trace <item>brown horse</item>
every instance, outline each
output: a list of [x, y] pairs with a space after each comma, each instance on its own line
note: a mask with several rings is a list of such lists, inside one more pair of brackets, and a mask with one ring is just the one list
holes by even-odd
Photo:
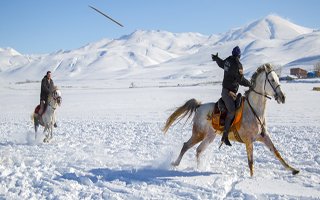
[[[251, 177], [253, 174], [253, 142], [258, 141], [264, 143], [274, 154], [286, 169], [291, 170], [293, 175], [294, 175], [300, 172], [286, 163], [274, 145], [269, 136], [265, 119], [266, 103], [268, 98], [272, 99], [268, 96], [273, 96], [278, 103], [285, 103], [285, 96], [281, 89], [279, 79], [277, 75], [270, 64], [264, 64], [258, 68], [251, 78], [252, 88], [245, 92], [245, 99], [242, 116], [241, 126], [238, 131], [232, 129], [229, 134], [229, 140], [233, 141], [237, 141], [245, 144], [247, 153], [249, 167]], [[222, 134], [222, 132], [214, 129], [209, 116], [212, 114], [215, 104], [216, 103], [210, 103], [202, 104], [194, 99], [190, 99], [190, 100], [173, 112], [167, 120], [163, 131], [166, 133], [171, 125], [177, 120], [184, 118], [188, 115], [190, 117], [194, 112], [192, 135], [190, 139], [186, 142], [185, 142], [177, 159], [172, 165], [178, 166], [185, 152], [191, 148], [197, 143], [201, 142], [196, 151], [196, 155], [198, 163], [201, 154], [214, 139], [217, 134]]]

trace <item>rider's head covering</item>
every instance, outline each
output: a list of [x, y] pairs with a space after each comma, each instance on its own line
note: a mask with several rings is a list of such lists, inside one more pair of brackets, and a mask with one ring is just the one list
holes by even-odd
[[241, 51], [239, 47], [237, 46], [235, 47], [234, 47], [232, 51], [232, 55], [237, 57], [241, 55]]

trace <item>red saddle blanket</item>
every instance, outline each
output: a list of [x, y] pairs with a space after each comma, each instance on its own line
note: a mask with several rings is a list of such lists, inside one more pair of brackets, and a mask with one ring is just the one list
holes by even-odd
[[40, 105], [37, 105], [34, 111], [34, 113], [38, 114], [40, 109]]

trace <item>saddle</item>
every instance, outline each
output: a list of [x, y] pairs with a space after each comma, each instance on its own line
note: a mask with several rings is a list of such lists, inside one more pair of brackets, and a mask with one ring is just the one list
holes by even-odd
[[[214, 129], [217, 130], [222, 131], [224, 130], [225, 120], [227, 113], [227, 109], [223, 100], [220, 98], [215, 104], [214, 109], [212, 115], [212, 124]], [[235, 130], [239, 130], [241, 126], [242, 114], [245, 97], [242, 96], [241, 93], [239, 93], [235, 101], [236, 111], [234, 119], [230, 128], [230, 130], [237, 129]]]
[[34, 111], [34, 113], [39, 114], [40, 106], [41, 105], [37, 105]]
[[[39, 114], [40, 109], [40, 105], [41, 104], [37, 105], [34, 111], [35, 114]], [[47, 104], [45, 104], [44, 107], [44, 109], [41, 115], [39, 116], [43, 117], [41, 116], [45, 113], [47, 106]]]

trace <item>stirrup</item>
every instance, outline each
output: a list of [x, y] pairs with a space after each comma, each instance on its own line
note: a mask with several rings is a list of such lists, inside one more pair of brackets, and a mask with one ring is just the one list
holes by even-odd
[[228, 146], [232, 146], [228, 138], [228, 136], [224, 138], [224, 136], [222, 136], [220, 145], [219, 146], [219, 150], [223, 144], [223, 143]]
[[228, 146], [232, 146], [230, 142], [228, 143], [227, 143], [223, 141], [221, 141], [219, 146], [219, 150], [223, 144], [227, 145]]
[[221, 141], [219, 146], [219, 150], [223, 144], [223, 141]]

